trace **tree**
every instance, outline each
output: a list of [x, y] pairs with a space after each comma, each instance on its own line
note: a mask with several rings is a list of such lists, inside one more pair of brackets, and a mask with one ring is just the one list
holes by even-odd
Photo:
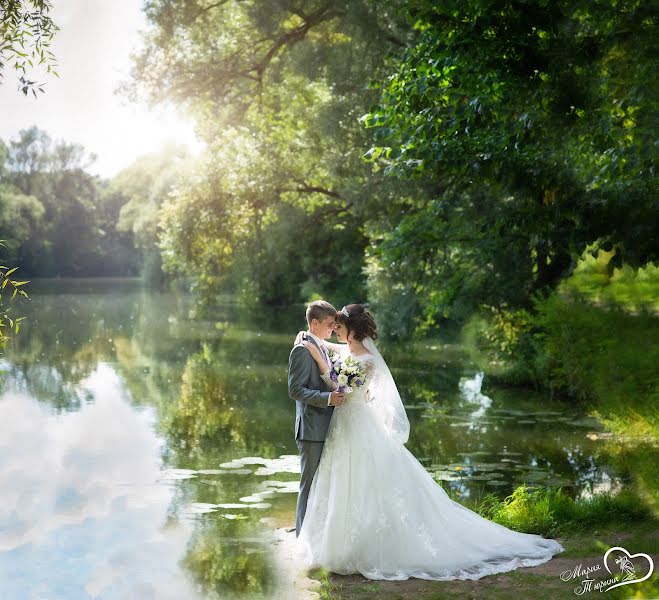
[[121, 205], [115, 224], [118, 232], [131, 236], [140, 259], [143, 277], [151, 283], [158, 284], [162, 281], [162, 267], [161, 252], [158, 246], [158, 224], [161, 217], [161, 209], [166, 199], [192, 161], [183, 147], [173, 144], [165, 147], [162, 151], [139, 157], [133, 164], [120, 172], [110, 183], [108, 193], [115, 196]]
[[37, 97], [36, 88], [44, 94], [43, 84], [28, 78], [27, 64], [32, 70], [45, 63], [47, 73], [52, 73], [59, 78], [59, 74], [54, 69], [57, 65], [55, 57], [49, 48], [55, 32], [59, 30], [48, 14], [52, 8], [52, 3], [48, 0], [0, 0], [0, 80], [4, 79], [4, 71], [9, 67], [21, 72], [19, 89], [27, 96], [30, 91]]
[[382, 72], [383, 58], [391, 48], [401, 46], [406, 30], [399, 30], [394, 9], [381, 10], [365, 0], [328, 3], [279, 0], [270, 3], [228, 1], [215, 3], [155, 1], [147, 2], [146, 13], [153, 27], [145, 36], [145, 46], [134, 57], [133, 81], [124, 88], [132, 96], [144, 95], [149, 102], [178, 102], [196, 121], [198, 134], [208, 142], [209, 151], [194, 175], [176, 189], [163, 208], [161, 244], [166, 268], [193, 278], [196, 287], [210, 297], [222, 290], [235, 290], [247, 298], [277, 303], [303, 300], [317, 294], [364, 298], [364, 237], [362, 209], [373, 194], [387, 194], [387, 185], [375, 181], [360, 156], [369, 137], [356, 120], [376, 97], [364, 87], [369, 75]]
[[428, 320], [467, 313], [481, 302], [526, 306], [535, 292], [547, 294], [567, 275], [590, 243], [617, 250], [611, 268], [625, 262], [636, 267], [659, 258], [656, 233], [659, 217], [652, 122], [657, 109], [655, 12], [650, 4], [571, 1], [470, 0], [464, 2], [417, 0], [410, 2], [408, 16], [417, 33], [416, 41], [391, 63], [390, 75], [371, 84], [382, 92], [380, 99], [361, 119], [374, 134], [374, 143], [365, 157], [390, 175], [424, 181], [435, 188], [429, 200], [403, 199], [396, 204], [403, 218], [376, 224], [382, 239], [374, 250], [373, 273], [395, 278], [406, 272], [409, 290], [419, 301]]
[[30, 275], [50, 276], [59, 275], [85, 276], [134, 275], [140, 261], [139, 252], [135, 252], [133, 233], [117, 230], [120, 211], [128, 198], [108, 190], [108, 184], [91, 175], [85, 170], [95, 158], [93, 154], [89, 157], [82, 146], [61, 141], [54, 142], [47, 133], [35, 127], [19, 131], [17, 139], [11, 140], [8, 145], [0, 142], [0, 236], [7, 239], [8, 258]]

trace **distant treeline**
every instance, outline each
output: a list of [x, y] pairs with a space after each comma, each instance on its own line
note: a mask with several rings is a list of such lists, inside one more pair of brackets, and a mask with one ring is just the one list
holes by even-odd
[[88, 169], [94, 159], [79, 145], [51, 139], [48, 133], [35, 127], [20, 131], [16, 139], [0, 142], [0, 239], [6, 240], [2, 258], [6, 263], [20, 267], [21, 277], [143, 276], [154, 282], [162, 280], [160, 252], [157, 246], [157, 220], [160, 207], [177, 176], [177, 169], [185, 160], [185, 150], [170, 144], [160, 154], [142, 157], [112, 180], [105, 180], [89, 174]]

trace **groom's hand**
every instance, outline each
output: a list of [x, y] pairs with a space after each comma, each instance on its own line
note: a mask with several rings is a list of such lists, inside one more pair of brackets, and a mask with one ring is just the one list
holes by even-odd
[[306, 332], [304, 331], [299, 331], [294, 341], [294, 346], [301, 344], [302, 342], [306, 340]]
[[345, 398], [345, 394], [343, 392], [339, 392], [333, 391], [335, 392], [331, 392], [329, 405], [332, 406], [337, 406], [343, 403], [343, 402]]

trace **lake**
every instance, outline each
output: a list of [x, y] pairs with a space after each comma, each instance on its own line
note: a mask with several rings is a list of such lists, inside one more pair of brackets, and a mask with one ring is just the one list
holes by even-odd
[[[223, 297], [212, 320], [191, 320], [192, 298], [186, 293], [152, 291], [133, 279], [86, 279], [82, 280], [35, 280], [28, 285], [31, 301], [17, 302], [13, 314], [28, 317], [0, 360], [0, 583], [0, 600], [270, 598], [285, 584], [277, 560], [276, 529], [293, 526], [299, 469], [294, 435], [294, 404], [287, 396], [287, 357], [298, 329], [305, 328], [304, 307], [247, 309]], [[606, 437], [598, 422], [564, 401], [553, 399], [545, 392], [493, 387], [475, 370], [461, 346], [432, 340], [403, 346], [382, 346], [408, 411], [411, 425], [409, 448], [454, 498], [478, 498], [491, 491], [504, 498], [519, 484], [562, 486], [575, 497], [618, 487], [627, 480], [604, 449]]]

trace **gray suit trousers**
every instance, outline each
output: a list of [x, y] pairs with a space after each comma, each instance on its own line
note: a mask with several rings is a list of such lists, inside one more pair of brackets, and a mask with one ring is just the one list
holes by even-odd
[[311, 487], [312, 481], [318, 466], [323, 448], [325, 442], [319, 441], [310, 441], [297, 439], [296, 443], [300, 452], [301, 466], [301, 471], [300, 488], [298, 498], [296, 516], [296, 536], [299, 536], [306, 511], [309, 492]]

